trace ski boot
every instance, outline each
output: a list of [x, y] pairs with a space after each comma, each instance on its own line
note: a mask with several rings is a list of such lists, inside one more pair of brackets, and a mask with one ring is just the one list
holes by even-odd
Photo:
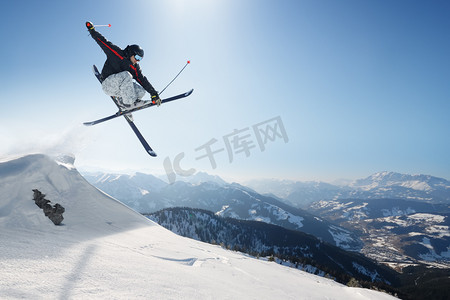
[[133, 107], [132, 106], [132, 105], [125, 103], [124, 103], [122, 98], [120, 97], [114, 97], [114, 98], [116, 102], [119, 107], [120, 110], [127, 110]]
[[145, 105], [149, 103], [150, 101], [138, 99], [133, 103], [133, 108], [137, 108]]
[[[121, 97], [113, 97], [116, 103], [119, 107], [119, 110], [122, 111], [127, 110], [133, 107], [129, 104], [123, 102]], [[125, 117], [130, 121], [132, 121], [134, 120], [132, 114], [130, 113], [126, 114], [125, 113]]]

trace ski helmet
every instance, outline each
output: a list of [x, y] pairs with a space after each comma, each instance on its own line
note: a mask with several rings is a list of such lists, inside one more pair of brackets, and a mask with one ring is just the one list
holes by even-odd
[[130, 58], [130, 57], [134, 55], [138, 55], [143, 58], [144, 56], [144, 51], [139, 45], [133, 44], [134, 45], [129, 45], [124, 49], [125, 53], [126, 56]]

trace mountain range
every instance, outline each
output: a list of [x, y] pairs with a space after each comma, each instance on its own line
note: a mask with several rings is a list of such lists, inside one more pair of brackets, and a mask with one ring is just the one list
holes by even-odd
[[411, 175], [392, 172], [379, 172], [362, 179], [355, 180], [340, 186], [317, 182], [298, 182], [274, 180], [252, 181], [248, 185], [260, 192], [274, 194], [293, 206], [300, 207], [330, 222], [353, 231], [363, 242], [361, 253], [376, 260], [400, 269], [404, 266], [419, 263], [446, 268], [450, 267], [450, 182], [445, 179], [427, 175]]
[[[208, 210], [224, 217], [231, 217], [244, 220], [256, 220], [311, 234], [321, 239], [347, 250], [359, 251], [376, 260], [400, 268], [405, 265], [423, 262], [447, 266], [449, 262], [450, 241], [449, 224], [450, 183], [444, 179], [426, 175], [410, 175], [391, 172], [379, 172], [368, 177], [350, 182], [343, 187], [321, 182], [296, 182], [276, 180], [253, 181], [248, 183], [252, 188], [236, 184], [229, 184], [215, 176], [201, 175], [202, 180], [191, 178], [195, 183], [179, 182], [169, 185], [151, 175], [138, 174], [134, 176], [124, 175], [98, 175], [93, 177], [85, 176], [92, 184], [142, 213], [152, 213], [168, 207], [188, 207]], [[141, 177], [149, 178], [145, 182], [153, 184], [144, 187], [134, 179]], [[128, 189], [126, 193], [119, 193], [119, 184]], [[123, 194], [136, 195], [136, 197], [122, 197]], [[427, 218], [422, 218], [420, 214], [427, 214]], [[421, 223], [415, 219], [426, 220]]]
[[428, 175], [414, 175], [402, 174], [394, 172], [379, 172], [364, 178], [348, 182], [344, 185], [337, 185], [321, 182], [300, 182], [274, 179], [256, 180], [247, 181], [245, 185], [263, 194], [271, 194], [286, 200], [292, 205], [297, 207], [304, 208], [313, 202], [326, 200], [353, 199], [377, 199], [381, 198], [400, 199], [404, 199], [430, 203], [434, 204], [443, 203], [450, 203], [450, 183], [448, 180]]
[[[170, 232], [90, 185], [78, 172], [70, 159], [58, 163], [45, 155], [31, 155], [0, 163], [0, 259], [2, 267], [0, 274], [0, 296], [7, 299], [18, 298], [41, 299], [48, 298], [71, 299], [97, 298], [102, 299], [245, 299], [298, 299], [300, 294], [302, 298], [343, 299], [395, 299], [387, 294], [365, 289], [347, 287], [331, 280], [250, 256], [226, 250], [220, 247], [181, 237]], [[65, 207], [64, 221], [56, 227], [43, 213], [33, 199], [33, 189], [39, 189], [48, 199]]]
[[[350, 230], [335, 225], [304, 210], [290, 206], [283, 202], [272, 197], [259, 194], [252, 190], [236, 183], [230, 184], [223, 182], [217, 183], [217, 177], [209, 177], [202, 174], [202, 178], [216, 178], [215, 182], [209, 181], [196, 184], [185, 182], [177, 182], [163, 186], [163, 182], [151, 175], [137, 174], [133, 176], [123, 175], [98, 174], [93, 176], [86, 174], [85, 178], [98, 188], [136, 210], [142, 213], [149, 214], [165, 208], [174, 207], [186, 207], [202, 209], [211, 211], [222, 217], [230, 217], [238, 219], [260, 221], [311, 234], [323, 240], [347, 250], [360, 250], [362, 246], [360, 239]], [[141, 184], [142, 178], [147, 178], [145, 186]]]

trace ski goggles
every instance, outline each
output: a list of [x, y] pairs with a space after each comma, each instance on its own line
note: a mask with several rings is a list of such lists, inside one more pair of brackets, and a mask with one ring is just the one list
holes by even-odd
[[135, 58], [137, 61], [141, 61], [143, 57], [139, 56], [141, 55], [136, 54], [135, 57]]

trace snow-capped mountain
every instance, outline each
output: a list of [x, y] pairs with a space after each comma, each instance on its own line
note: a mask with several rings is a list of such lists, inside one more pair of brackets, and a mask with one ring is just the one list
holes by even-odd
[[[296, 299], [301, 298], [334, 299], [395, 299], [387, 294], [364, 289], [347, 287], [327, 279], [223, 249], [219, 247], [180, 237], [159, 226], [88, 184], [67, 161], [62, 165], [43, 155], [32, 155], [0, 164], [0, 258], [2, 269], [0, 276], [0, 294], [2, 298], [35, 298], [162, 299], [244, 299], [248, 298], [269, 299]], [[39, 189], [52, 201], [61, 203], [66, 209], [62, 226], [55, 226], [42, 213], [32, 200], [32, 189]]]
[[347, 198], [369, 199], [374, 198], [397, 198], [422, 201], [432, 203], [450, 203], [450, 182], [444, 179], [435, 177], [428, 175], [411, 175], [392, 172], [378, 172], [364, 179], [360, 179], [353, 182], [350, 187], [355, 189], [348, 194], [344, 194], [340, 199]]
[[349, 185], [364, 190], [370, 190], [374, 188], [384, 187], [401, 186], [403, 187], [421, 191], [427, 191], [446, 190], [450, 189], [450, 184], [447, 180], [440, 178], [435, 177], [428, 175], [411, 175], [385, 171], [373, 174], [365, 179], [358, 179]]
[[435, 177], [428, 175], [410, 175], [391, 172], [378, 172], [366, 178], [356, 180], [348, 184], [339, 186], [321, 182], [298, 182], [282, 180], [257, 180], [249, 181], [245, 184], [262, 194], [272, 194], [287, 201], [291, 204], [297, 207], [304, 208], [313, 202], [325, 200], [358, 199], [379, 199], [383, 198], [398, 199], [405, 199], [433, 203], [450, 203], [450, 182], [446, 179]]
[[[288, 229], [299, 230], [316, 236], [323, 240], [348, 250], [359, 250], [362, 245], [357, 236], [350, 230], [333, 225], [326, 221], [312, 215], [304, 210], [292, 207], [274, 198], [260, 195], [252, 190], [235, 183], [227, 184], [221, 181], [218, 183], [209, 181], [200, 183], [195, 185], [187, 182], [176, 182], [170, 185], [168, 184], [159, 189], [154, 189], [150, 192], [143, 195], [138, 195], [144, 187], [137, 182], [126, 185], [126, 188], [132, 185], [135, 192], [134, 195], [140, 196], [139, 199], [127, 196], [128, 188], [123, 191], [119, 181], [115, 180], [116, 176], [98, 176], [102, 178], [106, 177], [114, 179], [107, 182], [94, 180], [91, 183], [108, 194], [118, 199], [141, 213], [151, 213], [168, 207], [188, 207], [208, 210], [224, 217], [231, 217], [236, 219], [262, 221], [271, 224], [282, 226]], [[216, 177], [202, 175], [201, 177], [208, 180], [212, 178], [218, 181]], [[134, 178], [125, 177], [132, 182]], [[88, 181], [92, 179], [87, 177]]]
[[194, 185], [198, 185], [205, 182], [211, 182], [215, 183], [219, 185], [225, 185], [228, 183], [220, 177], [216, 175], [212, 175], [205, 172], [200, 171], [190, 176], [184, 177], [180, 176], [177, 181], [181, 181], [190, 183]]
[[288, 180], [266, 179], [262, 179], [260, 180], [254, 180], [246, 181], [245, 185], [262, 194], [272, 195], [289, 202], [293, 205], [300, 208], [304, 205], [313, 202], [325, 199], [332, 199], [347, 189], [341, 186], [336, 186], [328, 183], [312, 181], [304, 182], [297, 182]]
[[140, 205], [140, 201], [145, 194], [159, 191], [168, 184], [153, 175], [140, 173], [136, 173], [132, 175], [123, 174], [101, 173], [83, 173], [83, 177], [94, 186], [117, 199], [136, 210], [139, 211], [147, 207], [141, 208]]

